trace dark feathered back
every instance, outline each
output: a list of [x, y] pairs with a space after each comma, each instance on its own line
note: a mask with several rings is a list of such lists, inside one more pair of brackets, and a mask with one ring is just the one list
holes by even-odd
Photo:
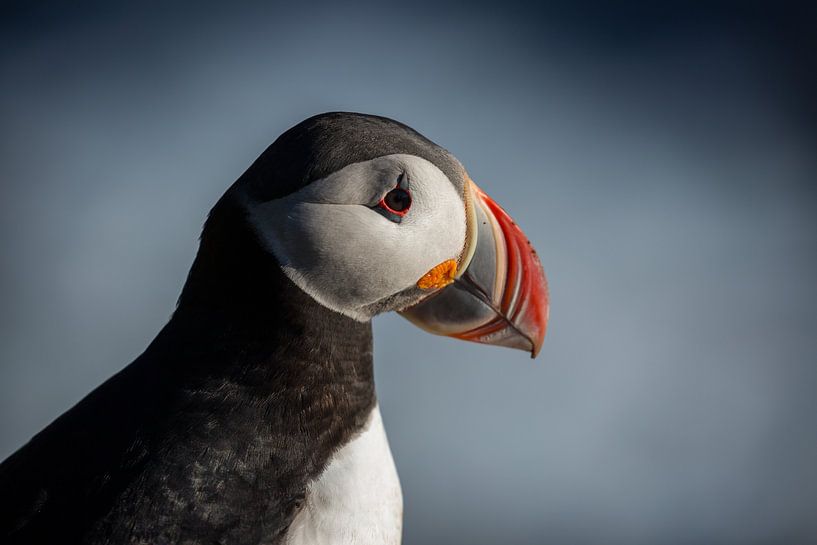
[[[370, 324], [357, 322], [320, 306], [284, 275], [273, 257], [262, 250], [245, 219], [245, 211], [227, 195], [213, 209], [175, 315], [142, 356], [55, 421], [0, 466], [0, 543], [279, 543], [300, 506], [308, 482], [322, 472], [332, 452], [362, 428], [375, 402]], [[287, 193], [345, 163], [395, 148], [431, 155], [450, 167], [443, 152], [406, 127], [386, 119], [354, 114], [328, 114], [310, 119], [285, 133], [238, 181], [265, 198]], [[377, 130], [384, 130], [389, 147], [378, 141]], [[345, 139], [363, 137], [364, 145], [358, 147]], [[327, 141], [340, 147], [329, 151]]]

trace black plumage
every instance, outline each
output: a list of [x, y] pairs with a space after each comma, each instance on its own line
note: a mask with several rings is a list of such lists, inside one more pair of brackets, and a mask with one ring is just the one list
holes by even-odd
[[371, 327], [324, 308], [294, 285], [282, 272], [274, 257], [263, 250], [246, 219], [239, 195], [261, 201], [281, 197], [348, 164], [392, 153], [413, 153], [433, 162], [453, 180], [460, 180], [458, 164], [446, 152], [406, 126], [384, 118], [336, 112], [310, 118], [281, 135], [239, 179], [213, 208], [203, 231], [200, 248], [172, 318], [141, 356], [86, 397], [0, 465], [0, 543], [278, 543], [301, 505], [308, 481], [320, 473], [333, 451], [363, 426], [375, 403]]

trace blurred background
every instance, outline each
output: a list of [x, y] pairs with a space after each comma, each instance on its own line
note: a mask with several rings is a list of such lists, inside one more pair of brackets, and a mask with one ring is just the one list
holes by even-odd
[[169, 317], [192, 260], [205, 214], [223, 192], [279, 133], [308, 116], [332, 109], [387, 115], [407, 123], [458, 155], [476, 181], [514, 216], [539, 250], [550, 280], [552, 303], [549, 336], [536, 362], [519, 352], [428, 336], [393, 314], [375, 320], [375, 355], [379, 398], [406, 499], [404, 544], [797, 544], [817, 541], [817, 4], [775, 2], [565, 2], [537, 5], [503, 3], [312, 3], [298, 7], [261, 2], [229, 7], [206, 3], [13, 1], [0, 3], [0, 298], [0, 459], [6, 456], [141, 352]]

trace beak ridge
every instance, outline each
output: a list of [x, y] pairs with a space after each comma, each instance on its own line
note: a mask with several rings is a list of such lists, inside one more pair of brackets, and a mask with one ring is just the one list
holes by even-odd
[[474, 342], [510, 347], [529, 351], [534, 358], [540, 351], [545, 335], [549, 311], [549, 303], [546, 277], [538, 256], [523, 232], [503, 209], [469, 179], [467, 197], [473, 210], [469, 229], [468, 254], [462, 263], [453, 283], [412, 307], [401, 312], [403, 316], [427, 331]]

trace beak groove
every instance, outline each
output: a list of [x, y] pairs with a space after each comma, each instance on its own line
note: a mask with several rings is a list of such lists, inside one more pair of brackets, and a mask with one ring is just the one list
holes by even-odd
[[508, 318], [501, 308], [495, 307], [486, 291], [472, 278], [470, 274], [466, 271], [463, 276], [455, 281], [459, 287], [470, 293], [495, 312], [496, 317], [486, 324], [465, 332], [453, 335], [454, 337], [466, 340], [484, 343], [508, 327], [530, 344], [525, 349], [531, 352], [534, 358], [538, 350], [534, 353], [536, 346], [535, 341], [526, 333], [518, 329], [514, 323], [512, 318]]
[[529, 351], [534, 358], [541, 349], [547, 325], [549, 304], [546, 278], [537, 254], [524, 234], [506, 212], [468, 179], [469, 187], [467, 193], [468, 205], [474, 212], [469, 225], [469, 239], [466, 244], [467, 258], [463, 260], [454, 283], [401, 313], [405, 317], [420, 327], [433, 333], [481, 343], [504, 346]]

